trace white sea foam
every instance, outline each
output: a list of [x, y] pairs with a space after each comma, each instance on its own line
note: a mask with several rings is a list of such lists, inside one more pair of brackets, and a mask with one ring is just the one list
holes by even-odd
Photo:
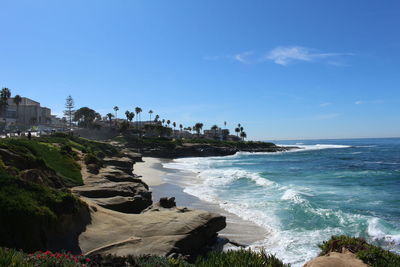
[[[225, 157], [195, 158], [188, 158], [178, 159], [163, 165], [167, 168], [177, 169], [196, 173], [196, 177], [186, 181], [183, 185], [185, 192], [206, 201], [215, 203], [225, 210], [237, 215], [246, 220], [251, 221], [266, 229], [269, 237], [252, 245], [253, 249], [261, 246], [293, 266], [300, 266], [318, 254], [319, 250], [316, 244], [329, 239], [333, 235], [345, 234], [344, 229], [356, 235], [365, 235], [365, 227], [368, 226], [368, 233], [372, 238], [400, 244], [400, 234], [391, 233], [382, 226], [377, 218], [372, 218], [356, 214], [352, 214], [339, 210], [325, 209], [314, 206], [310, 197], [318, 196], [319, 192], [314, 192], [309, 188], [291, 184], [283, 185], [263, 177], [259, 173], [245, 170], [240, 165], [252, 164], [248, 158], [250, 154], [267, 154], [271, 155], [279, 153], [256, 153], [240, 152], [234, 155]], [[283, 221], [280, 214], [286, 208], [304, 210], [308, 214], [312, 213], [312, 217], [324, 224], [333, 221], [338, 222], [331, 227], [310, 230], [306, 228], [286, 229], [282, 226]], [[295, 145], [302, 148], [294, 151], [349, 148], [351, 146], [341, 145], [318, 144], [316, 145]], [[251, 187], [253, 191], [246, 192], [247, 187], [240, 188], [235, 185], [242, 182], [252, 183]], [[227, 188], [237, 190], [227, 192]]]
[[386, 231], [385, 227], [381, 225], [380, 220], [379, 218], [374, 217], [368, 220], [368, 230], [367, 228], [368, 233], [373, 239], [377, 240], [381, 240], [389, 243], [390, 244], [399, 245], [400, 243], [400, 233], [394, 234], [388, 234]]

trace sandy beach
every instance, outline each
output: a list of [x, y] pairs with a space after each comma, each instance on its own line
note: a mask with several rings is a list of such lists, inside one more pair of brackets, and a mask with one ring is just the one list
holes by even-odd
[[[143, 162], [139, 162], [134, 165], [134, 173], [142, 176], [141, 179], [150, 186], [153, 196], [153, 201], [156, 202], [162, 197], [175, 197], [178, 206], [184, 206], [190, 208], [204, 210], [220, 214], [226, 217], [227, 223], [227, 227], [219, 233], [220, 235], [228, 238], [233, 241], [246, 245], [250, 245], [255, 242], [264, 239], [268, 234], [266, 230], [257, 225], [252, 222], [244, 220], [234, 214], [228, 212], [219, 207], [217, 204], [206, 202], [184, 192], [182, 187], [180, 187], [178, 182], [183, 176], [187, 177], [188, 175], [192, 176], [192, 179], [196, 179], [196, 173], [184, 172], [177, 170], [168, 169], [163, 167], [162, 163], [172, 161], [168, 159], [164, 159], [148, 157], [143, 157]], [[178, 181], [175, 183], [172, 181]]]

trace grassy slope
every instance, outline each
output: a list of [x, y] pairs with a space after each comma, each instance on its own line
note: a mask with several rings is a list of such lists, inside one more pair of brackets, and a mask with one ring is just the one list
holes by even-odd
[[45, 247], [39, 247], [41, 243], [40, 237], [41, 233], [53, 225], [61, 214], [76, 212], [81, 202], [69, 193], [57, 190], [41, 185], [24, 181], [12, 176], [8, 174], [2, 169], [0, 170], [0, 245], [10, 247], [14, 247], [30, 251], [41, 249]]
[[117, 152], [112, 146], [102, 143], [94, 142], [80, 138], [71, 138], [63, 135], [35, 138], [30, 141], [26, 139], [6, 139], [0, 140], [0, 148], [10, 151], [18, 155], [17, 160], [11, 160], [9, 167], [0, 159], [0, 246], [12, 247], [29, 251], [46, 248], [41, 246], [46, 242], [42, 240], [42, 233], [53, 227], [62, 214], [72, 214], [77, 212], [82, 205], [79, 200], [67, 191], [54, 189], [47, 186], [20, 179], [19, 172], [24, 169], [47, 168], [54, 170], [68, 186], [82, 185], [82, 179], [79, 166], [74, 158], [74, 153], [65, 153], [64, 146], [69, 146], [81, 151], [109, 155]]

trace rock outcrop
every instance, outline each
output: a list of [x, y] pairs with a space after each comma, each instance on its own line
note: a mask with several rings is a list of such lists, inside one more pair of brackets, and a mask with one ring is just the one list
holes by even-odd
[[347, 251], [342, 253], [335, 252], [331, 252], [326, 255], [322, 256], [320, 256], [308, 262], [303, 266], [306, 267], [369, 267], [368, 265], [364, 263], [353, 254], [353, 253]]
[[[101, 168], [97, 174], [88, 174], [85, 178], [85, 185], [73, 188], [73, 192], [78, 195], [88, 198], [99, 206], [109, 209], [125, 213], [139, 213], [141, 212], [152, 204], [152, 200], [151, 193], [148, 186], [132, 172], [135, 161], [126, 155], [122, 157], [112, 157], [103, 159], [103, 168]], [[134, 153], [136, 157], [138, 155]]]
[[197, 157], [222, 156], [226, 156], [233, 155], [239, 151], [252, 152], [274, 152], [287, 151], [294, 148], [292, 147], [282, 147], [273, 145], [269, 146], [251, 147], [246, 147], [242, 148], [234, 147], [217, 146], [208, 144], [189, 144], [184, 144], [173, 148], [162, 147], [150, 148], [143, 148], [142, 152], [144, 156], [167, 158]]
[[203, 252], [208, 246], [212, 246], [215, 242], [217, 238], [217, 232], [226, 227], [226, 220], [224, 216], [204, 211], [176, 207], [168, 208], [163, 208], [158, 202], [153, 208], [147, 210], [141, 214], [123, 214], [101, 208], [92, 213], [93, 222], [80, 237], [80, 242], [82, 250], [89, 254], [112, 254], [118, 256], [134, 255], [135, 256], [152, 254], [150, 255], [167, 256], [172, 254], [191, 255], [195, 255]]

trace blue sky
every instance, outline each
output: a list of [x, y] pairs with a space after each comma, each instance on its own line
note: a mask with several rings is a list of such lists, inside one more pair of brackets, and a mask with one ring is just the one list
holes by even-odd
[[251, 140], [322, 138], [383, 137], [400, 136], [400, 1], [357, 1], [311, 1], [217, 1], [213, 0], [191, 1], [176, 0], [142, 1], [29, 1], [1, 0], [0, 86], [10, 88], [12, 92], [37, 100], [61, 115], [66, 97], [71, 93], [78, 107], [88, 106], [104, 114], [110, 112], [115, 104], [123, 111], [139, 106], [146, 112], [151, 109], [163, 118], [190, 126], [197, 122], [204, 122], [205, 126], [222, 125], [225, 120], [231, 129], [238, 123], [242, 124]]

